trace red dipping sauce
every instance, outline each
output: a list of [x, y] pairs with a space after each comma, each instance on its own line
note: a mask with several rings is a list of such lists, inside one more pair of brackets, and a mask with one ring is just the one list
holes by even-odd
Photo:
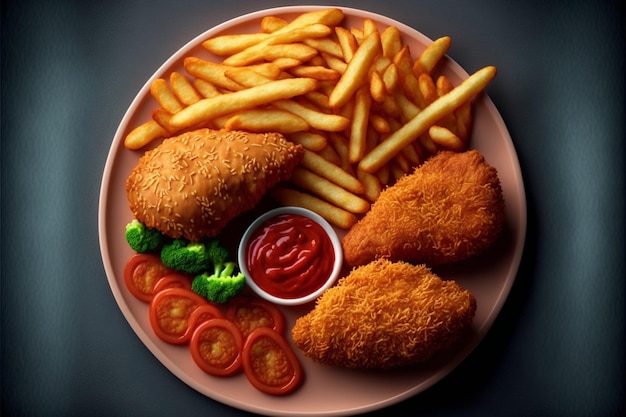
[[335, 255], [331, 240], [323, 228], [319, 224], [305, 216], [297, 214], [281, 214], [264, 222], [251, 236], [249, 242], [246, 254], [246, 265], [256, 284], [264, 291], [276, 297], [287, 299], [295, 299], [303, 297], [317, 290], [325, 284], [332, 272], [335, 259]]

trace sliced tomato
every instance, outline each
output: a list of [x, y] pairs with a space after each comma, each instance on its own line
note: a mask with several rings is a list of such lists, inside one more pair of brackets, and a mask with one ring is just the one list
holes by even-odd
[[192, 312], [188, 322], [188, 325], [191, 329], [193, 331], [202, 323], [211, 319], [218, 318], [222, 318], [223, 316], [219, 308], [215, 305], [207, 301], [207, 303], [199, 306]]
[[152, 299], [154, 295], [154, 287], [158, 280], [167, 275], [175, 272], [163, 265], [158, 255], [150, 254], [134, 254], [128, 261], [124, 270], [124, 278], [125, 284], [130, 293], [143, 302], [149, 303]]
[[241, 364], [243, 344], [243, 338], [240, 331], [235, 324], [224, 318], [213, 318], [202, 323], [197, 327], [192, 336], [190, 343], [190, 349], [191, 355], [195, 363], [204, 371], [215, 376], [226, 376], [231, 375], [237, 372], [241, 369]]
[[178, 273], [175, 273], [164, 276], [158, 280], [154, 286], [153, 291], [154, 295], [164, 289], [171, 288], [185, 288], [191, 290], [191, 280], [188, 276]]
[[303, 380], [303, 369], [297, 357], [285, 338], [280, 334], [267, 327], [259, 327], [252, 331], [244, 343], [242, 363], [247, 378], [256, 389], [271, 395], [285, 395], [295, 390]]
[[155, 334], [161, 339], [166, 342], [174, 344], [183, 344], [189, 342], [193, 330], [189, 325], [190, 318], [193, 312], [200, 306], [207, 304], [207, 300], [190, 290], [183, 288], [169, 288], [156, 293], [150, 305], [149, 314], [150, 323]]
[[282, 335], [285, 329], [285, 320], [283, 315], [279, 308], [275, 305], [259, 298], [245, 296], [241, 296], [229, 301], [226, 317], [235, 323], [239, 327], [245, 339], [254, 329], [261, 327], [266, 327], [271, 329]]

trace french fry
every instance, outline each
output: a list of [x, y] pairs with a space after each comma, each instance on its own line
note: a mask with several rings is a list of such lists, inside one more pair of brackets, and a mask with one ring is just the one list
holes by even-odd
[[371, 104], [371, 96], [368, 88], [365, 84], [355, 93], [355, 102], [352, 117], [349, 140], [349, 148], [348, 161], [352, 164], [359, 162], [365, 153], [366, 147], [366, 140], [367, 130], [369, 123], [369, 115]]
[[210, 98], [215, 96], [221, 94], [215, 85], [205, 80], [201, 79], [195, 79], [193, 82], [195, 89], [201, 94], [203, 98]]
[[242, 86], [249, 87], [257, 86], [268, 83], [275, 80], [277, 78], [271, 78], [261, 74], [255, 71], [249, 67], [234, 67], [225, 70], [224, 75], [229, 79]]
[[261, 26], [261, 31], [266, 34], [270, 34], [279, 30], [287, 26], [289, 24], [286, 20], [276, 16], [270, 15], [271, 16], [266, 16], [262, 18], [260, 26]]
[[261, 42], [270, 36], [266, 33], [253, 33], [249, 34], [244, 34], [222, 35], [208, 39], [201, 44], [205, 49], [214, 54], [220, 56], [225, 56], [234, 54]]
[[399, 77], [398, 70], [396, 65], [392, 63], [392, 64], [387, 67], [384, 72], [382, 77], [386, 92], [389, 94], [393, 94], [397, 88], [399, 81]]
[[358, 43], [356, 39], [352, 33], [348, 30], [342, 27], [336, 27], [335, 31], [338, 42], [341, 48], [342, 52], [343, 59], [345, 63], [349, 63], [358, 48]]
[[331, 204], [315, 196], [288, 188], [281, 186], [276, 186], [269, 192], [272, 197], [284, 205], [301, 207], [309, 209], [317, 213], [333, 225], [343, 229], [348, 229], [354, 225], [357, 221], [356, 215]]
[[402, 49], [402, 44], [401, 35], [399, 29], [395, 26], [388, 26], [381, 34], [381, 40], [383, 55], [391, 59]]
[[417, 78], [413, 72], [413, 63], [408, 46], [405, 45], [394, 57], [393, 61], [397, 68], [399, 82], [406, 96], [419, 108], [423, 108], [425, 104], [424, 100], [419, 91], [419, 83]]
[[277, 108], [292, 112], [307, 121], [310, 126], [314, 128], [331, 132], [342, 131], [348, 127], [349, 123], [349, 119], [340, 115], [323, 113], [303, 105], [293, 100], [277, 100], [272, 103]]
[[277, 109], [266, 109], [254, 108], [256, 109], [243, 110], [230, 117], [223, 126], [229, 130], [242, 130], [259, 133], [264, 132], [277, 132], [285, 134], [304, 131], [308, 130], [310, 127], [306, 121], [292, 113]]
[[216, 117], [270, 103], [278, 100], [290, 98], [304, 94], [315, 89], [317, 85], [317, 80], [306, 78], [293, 78], [289, 79], [279, 80], [246, 89], [201, 100], [181, 110], [172, 117], [171, 123], [174, 127], [181, 128], [189, 127], [204, 121], [208, 121]]
[[186, 106], [192, 104], [197, 101], [201, 99], [200, 95], [195, 89], [189, 80], [182, 74], [175, 71], [170, 74], [170, 84], [172, 91], [182, 104]]
[[463, 103], [471, 99], [485, 88], [496, 75], [496, 67], [488, 66], [477, 71], [446, 95], [439, 98], [425, 108], [412, 119], [369, 153], [360, 161], [359, 166], [363, 171], [371, 173], [375, 172], [400, 152], [402, 148], [408, 145], [444, 116], [460, 107]]
[[321, 53], [325, 53], [338, 58], [343, 58], [343, 52], [341, 47], [337, 41], [329, 37], [323, 37], [319, 38], [304, 39], [302, 42], [316, 49]]
[[346, 69], [329, 96], [329, 105], [333, 108], [337, 108], [345, 104], [351, 98], [358, 88], [366, 82], [370, 66], [380, 51], [380, 35], [376, 32], [368, 36], [359, 47], [350, 61]]
[[417, 58], [413, 66], [413, 70], [416, 75], [423, 73], [431, 73], [436, 65], [447, 52], [451, 44], [451, 37], [445, 36], [434, 40]]
[[418, 88], [424, 100], [425, 106], [431, 103], [438, 98], [437, 90], [434, 82], [431, 76], [427, 73], [421, 73], [418, 78]]
[[317, 152], [321, 151], [329, 145], [325, 136], [319, 133], [307, 131], [302, 131], [300, 132], [295, 132], [288, 135], [288, 139], [293, 142], [301, 145], [305, 148], [313, 152]]
[[246, 49], [235, 55], [231, 55], [223, 61], [223, 65], [234, 66], [244, 66], [249, 64], [266, 60], [270, 61], [280, 58], [289, 58], [299, 60], [303, 62], [307, 61], [319, 53], [316, 49], [302, 43], [273, 44], [261, 43]]
[[357, 178], [341, 168], [338, 164], [340, 160], [332, 162], [317, 153], [305, 150], [301, 165], [313, 172], [329, 180], [351, 192], [357, 194], [361, 194], [365, 191], [363, 185]]
[[291, 74], [297, 77], [313, 78], [322, 81], [336, 81], [342, 74], [333, 69], [322, 66], [312, 65], [301, 65], [291, 68], [289, 71]]
[[376, 113], [370, 113], [369, 118], [370, 125], [374, 128], [375, 132], [379, 134], [386, 134], [391, 131], [391, 127], [388, 120], [384, 117]]
[[168, 132], [164, 129], [154, 120], [150, 120], [133, 129], [125, 138], [124, 142], [124, 146], [129, 149], [134, 150], [140, 149], [156, 139], [164, 137], [168, 135]]
[[386, 92], [384, 83], [380, 74], [376, 71], [372, 71], [370, 75], [369, 86], [370, 94], [373, 100], [379, 103], [384, 102]]
[[352, 193], [321, 176], [305, 168], [299, 166], [294, 169], [290, 181], [291, 183], [304, 190], [309, 191], [326, 201], [334, 205], [352, 213], [361, 214], [367, 212], [370, 207], [370, 202]]
[[166, 80], [159, 78], [151, 82], [150, 92], [153, 97], [161, 107], [171, 113], [177, 112], [183, 108], [182, 104], [174, 94], [170, 88]]
[[378, 198], [383, 188], [383, 186], [378, 177], [372, 174], [365, 172], [361, 170], [357, 169], [357, 177], [364, 187], [363, 195], [371, 202], [375, 202]]
[[203, 60], [196, 57], [188, 57], [183, 60], [185, 70], [192, 76], [205, 80], [220, 88], [224, 88], [231, 91], [236, 91], [243, 90], [245, 87], [226, 77], [225, 72], [231, 68], [228, 66]]
[[434, 125], [429, 128], [428, 133], [433, 142], [439, 146], [443, 147], [444, 149], [451, 150], [456, 152], [460, 152], [464, 150], [464, 143], [458, 136], [448, 129], [444, 127], [436, 125]]
[[177, 129], [172, 126], [170, 122], [172, 114], [161, 108], [157, 108], [152, 113], [152, 119], [160, 125], [167, 133], [169, 135], [176, 133]]
[[363, 23], [363, 27], [362, 32], [363, 30], [363, 38], [367, 37], [368, 36], [373, 33], [378, 33], [378, 29], [375, 22], [371, 19], [370, 18], [366, 18]]

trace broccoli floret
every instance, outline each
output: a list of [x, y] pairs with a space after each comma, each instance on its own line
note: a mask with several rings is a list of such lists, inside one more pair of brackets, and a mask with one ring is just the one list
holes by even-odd
[[215, 264], [215, 270], [211, 275], [207, 272], [200, 275], [196, 276], [192, 282], [192, 290], [196, 293], [208, 299], [209, 301], [217, 303], [224, 303], [239, 293], [245, 287], [245, 275], [241, 272], [234, 273], [238, 265], [234, 262], [226, 262], [219, 264]]
[[176, 270], [182, 272], [190, 274], [198, 274], [210, 270], [212, 263], [211, 254], [206, 245], [202, 242], [192, 242], [183, 238], [178, 238], [164, 245], [161, 251], [161, 260], [165, 266]]
[[153, 253], [158, 251], [166, 240], [163, 234], [156, 229], [147, 227], [142, 223], [136, 219], [134, 219], [126, 225], [125, 232], [125, 237], [127, 242], [132, 249], [138, 253]]
[[209, 253], [210, 258], [212, 263], [216, 265], [224, 264], [230, 260], [230, 253], [228, 249], [224, 246], [222, 244], [218, 238], [208, 238], [203, 241]]

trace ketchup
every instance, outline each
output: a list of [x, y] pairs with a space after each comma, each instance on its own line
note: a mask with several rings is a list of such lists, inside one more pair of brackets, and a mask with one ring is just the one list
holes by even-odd
[[247, 267], [258, 286], [266, 292], [280, 298], [295, 299], [308, 295], [323, 286], [332, 272], [335, 256], [331, 240], [325, 231], [319, 224], [304, 216], [297, 214], [281, 214], [263, 223], [252, 235], [247, 252]]

